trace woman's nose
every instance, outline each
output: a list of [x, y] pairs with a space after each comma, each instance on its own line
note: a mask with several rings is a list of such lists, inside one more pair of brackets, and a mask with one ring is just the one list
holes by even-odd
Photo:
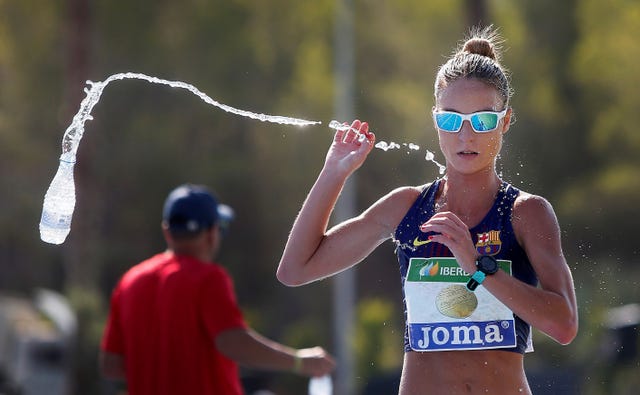
[[464, 120], [460, 130], [458, 133], [458, 137], [462, 140], [472, 140], [475, 136], [475, 132], [469, 120]]

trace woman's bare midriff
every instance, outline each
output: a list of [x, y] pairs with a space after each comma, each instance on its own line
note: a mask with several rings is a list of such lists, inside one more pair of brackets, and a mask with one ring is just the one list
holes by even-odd
[[530, 395], [531, 391], [528, 385], [523, 366], [523, 355], [513, 352], [493, 350], [483, 351], [405, 352], [403, 371], [398, 395], [429, 395], [478, 394], [517, 394]]

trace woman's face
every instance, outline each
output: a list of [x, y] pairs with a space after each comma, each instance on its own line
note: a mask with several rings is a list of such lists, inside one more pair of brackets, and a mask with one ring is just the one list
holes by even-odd
[[[502, 136], [509, 128], [511, 113], [510, 108], [506, 115], [499, 123], [497, 128], [491, 132], [481, 133], [475, 132], [469, 122], [465, 119], [460, 130], [456, 133], [446, 132], [438, 129], [434, 121], [434, 125], [438, 131], [440, 148], [445, 156], [448, 174], [453, 171], [468, 175], [472, 175], [481, 171], [494, 171], [496, 158], [502, 146]], [[453, 82], [443, 89], [436, 103], [435, 111], [452, 111], [464, 114], [468, 114], [480, 111], [502, 111], [504, 106], [502, 99], [495, 88], [477, 79], [466, 79], [462, 78]]]

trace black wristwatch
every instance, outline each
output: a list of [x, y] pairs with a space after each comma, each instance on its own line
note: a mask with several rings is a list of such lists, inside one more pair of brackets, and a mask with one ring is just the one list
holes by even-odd
[[492, 256], [486, 255], [481, 255], [476, 261], [476, 265], [477, 271], [473, 274], [469, 280], [466, 285], [468, 290], [473, 291], [483, 282], [486, 276], [495, 274], [498, 271], [499, 267], [497, 260]]

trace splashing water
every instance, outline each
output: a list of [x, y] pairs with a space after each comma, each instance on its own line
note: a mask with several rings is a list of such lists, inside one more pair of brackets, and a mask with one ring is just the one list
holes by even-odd
[[446, 171], [446, 167], [438, 162], [434, 159], [435, 157], [434, 153], [428, 150], [427, 149], [425, 156], [425, 160], [433, 162], [438, 168], [441, 175]]
[[413, 252], [417, 251], [417, 247], [415, 247], [411, 245], [406, 243], [402, 243], [398, 240], [395, 237], [393, 233], [389, 236], [391, 236], [391, 240], [392, 242], [395, 246], [396, 250], [400, 249], [401, 250], [409, 250]]
[[388, 143], [384, 141], [381, 141], [375, 144], [375, 148], [381, 149], [382, 150], [386, 152], [387, 151], [391, 149], [399, 149], [401, 148], [400, 144], [396, 143], [392, 141]]
[[[348, 130], [352, 130], [357, 131], [348, 125], [342, 124], [335, 120], [331, 120], [328, 126], [333, 129], [338, 130], [343, 130], [341, 131]], [[362, 142], [367, 137], [364, 135], [359, 133], [358, 137], [358, 141]]]
[[166, 85], [187, 90], [200, 98], [205, 102], [230, 113], [266, 122], [300, 126], [305, 126], [317, 124], [321, 122], [252, 112], [235, 108], [218, 102], [205, 94], [192, 85], [179, 81], [171, 81], [139, 73], [127, 72], [111, 75], [106, 80], [97, 82], [87, 81], [89, 88], [85, 88], [86, 97], [82, 101], [79, 109], [64, 134], [62, 141], [62, 150], [59, 167], [44, 197], [43, 208], [40, 224], [40, 236], [43, 241], [54, 244], [62, 244], [69, 233], [75, 204], [75, 185], [73, 175], [77, 151], [84, 132], [84, 125], [86, 121], [92, 119], [91, 112], [100, 99], [103, 91], [109, 83], [117, 80], [130, 79], [144, 80], [151, 83]]
[[189, 91], [200, 98], [205, 102], [218, 108], [230, 113], [262, 121], [299, 126], [306, 126], [322, 123], [318, 121], [312, 121], [301, 119], [257, 113], [235, 108], [219, 102], [213, 99], [192, 85], [181, 81], [172, 81], [150, 76], [141, 73], [125, 72], [127, 73], [120, 73], [109, 76], [106, 80], [97, 82], [87, 81], [90, 88], [85, 88], [86, 96], [81, 103], [79, 111], [73, 118], [72, 122], [68, 127], [63, 138], [63, 155], [67, 154], [75, 156], [80, 141], [84, 132], [84, 123], [88, 120], [92, 120], [91, 112], [93, 108], [99, 100], [103, 91], [109, 83], [117, 80], [130, 79], [144, 80], [151, 83], [165, 85], [177, 88], [181, 88]]
[[419, 150], [420, 148], [419, 146], [413, 143], [403, 143], [403, 145], [408, 147], [411, 150]]
[[[374, 147], [386, 152], [392, 149], [399, 149], [404, 146], [410, 150], [416, 151], [420, 150], [420, 146], [413, 143], [403, 143], [401, 145], [392, 141], [388, 143], [385, 141], [381, 141], [376, 143]], [[433, 162], [438, 168], [441, 175], [445, 173], [446, 167], [435, 160], [435, 154], [426, 149], [425, 160]], [[347, 125], [335, 120], [331, 120], [328, 126], [333, 129], [338, 130], [346, 130], [353, 129], [348, 125]], [[359, 141], [363, 141], [365, 137], [364, 135], [360, 135], [358, 138]]]

